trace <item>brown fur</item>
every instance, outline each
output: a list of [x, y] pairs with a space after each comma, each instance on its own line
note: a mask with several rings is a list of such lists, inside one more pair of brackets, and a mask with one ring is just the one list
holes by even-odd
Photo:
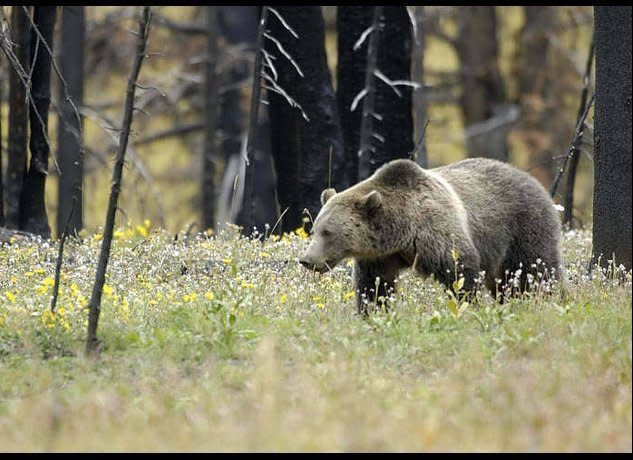
[[[540, 183], [529, 175], [505, 163], [490, 159], [474, 158], [426, 171], [410, 160], [396, 160], [384, 165], [369, 178], [338, 194], [329, 189], [322, 193], [322, 208], [314, 223], [312, 241], [300, 261], [310, 269], [322, 272], [329, 270], [345, 258], [355, 258], [354, 278], [359, 311], [365, 311], [366, 302], [388, 294], [401, 270], [412, 267], [422, 276], [432, 275], [450, 288], [455, 278], [454, 249], [459, 253], [458, 268], [464, 279], [464, 291], [474, 292], [480, 271], [485, 271], [484, 283], [495, 294], [498, 288], [497, 280], [505, 281], [521, 267], [517, 293], [527, 289], [527, 274], [539, 260], [558, 275], [561, 270], [560, 239], [561, 230], [560, 221], [551, 199]], [[376, 293], [376, 278], [380, 279]]]

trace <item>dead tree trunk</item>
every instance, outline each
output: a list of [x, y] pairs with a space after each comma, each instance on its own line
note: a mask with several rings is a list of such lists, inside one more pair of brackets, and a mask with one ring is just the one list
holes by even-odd
[[204, 149], [202, 155], [201, 198], [201, 226], [202, 230], [215, 229], [216, 189], [215, 181], [216, 159], [218, 152], [216, 132], [218, 105], [218, 81], [216, 67], [218, 48], [218, 24], [216, 18], [217, 6], [207, 6], [207, 56], [205, 70], [205, 124]]
[[[360, 145], [361, 123], [362, 117], [361, 104], [356, 104], [355, 110], [351, 110], [353, 103], [365, 86], [369, 41], [366, 36], [359, 44], [359, 40], [372, 24], [374, 11], [374, 7], [360, 6], [338, 6], [337, 11], [338, 49], [337, 82], [337, 98], [345, 149], [345, 167], [350, 185], [365, 177], [359, 176], [358, 152]], [[366, 174], [370, 174], [381, 165], [396, 158], [408, 158], [413, 146], [412, 87], [407, 85], [390, 85], [380, 78], [376, 78], [373, 130], [372, 149], [370, 153], [370, 167]], [[377, 70], [390, 81], [411, 81], [411, 63], [412, 29], [408, 14], [405, 6], [383, 6], [383, 27], [380, 31], [376, 62]]]
[[[28, 108], [26, 92], [22, 78], [26, 79], [27, 75], [20, 76], [13, 62], [9, 67], [9, 109], [8, 132], [8, 155], [6, 179], [6, 188], [7, 212], [6, 223], [8, 228], [20, 229], [20, 200], [26, 168], [27, 150], [27, 130]], [[18, 62], [27, 74], [30, 67], [30, 43], [29, 20], [22, 6], [14, 6], [11, 13], [11, 25], [13, 46], [13, 50]]]
[[48, 114], [50, 102], [50, 86], [52, 57], [47, 48], [53, 49], [53, 33], [56, 16], [56, 6], [35, 6], [33, 12], [33, 24], [31, 24], [31, 62], [35, 62], [32, 71], [32, 104], [29, 111], [30, 140], [29, 147], [31, 155], [28, 170], [25, 176], [20, 198], [20, 229], [47, 238], [51, 237], [51, 233], [45, 203], [45, 188], [50, 150], [48, 138]]
[[118, 200], [121, 188], [122, 175], [128, 141], [133, 117], [135, 92], [137, 85], [137, 81], [145, 54], [145, 50], [150, 28], [150, 7], [145, 5], [139, 24], [139, 30], [137, 37], [136, 55], [130, 75], [128, 79], [123, 119], [116, 158], [112, 176], [111, 187], [101, 248], [93, 287], [89, 304], [89, 314], [86, 344], [86, 355], [95, 355], [99, 350], [99, 341], [97, 337], [97, 331], [101, 300], [112, 240]]
[[[507, 115], [508, 108], [503, 80], [499, 69], [498, 62], [497, 21], [494, 6], [459, 6], [457, 13], [458, 36], [455, 43], [460, 63], [460, 75], [462, 90], [461, 105], [466, 135], [467, 156], [482, 156], [507, 161], [508, 157], [507, 136], [507, 124], [502, 121]], [[491, 121], [499, 119], [499, 124]]]
[[427, 113], [426, 100], [424, 90], [424, 65], [425, 43], [425, 11], [423, 5], [416, 5], [415, 10], [416, 36], [413, 48], [412, 63], [412, 80], [420, 86], [413, 94], [413, 108], [415, 128], [414, 133], [415, 139], [422, 139], [417, 146], [416, 160], [419, 165], [424, 168], [428, 167], [428, 163], [425, 140], [423, 136], [427, 119]]
[[[269, 10], [268, 29], [264, 49], [267, 56], [265, 72], [268, 92], [272, 150], [277, 172], [279, 203], [282, 211], [287, 210], [282, 220], [282, 231], [291, 231], [302, 225], [302, 215], [305, 208], [314, 219], [320, 208], [320, 194], [328, 185], [329, 176], [333, 187], [345, 188], [343, 161], [343, 147], [336, 101], [325, 53], [323, 16], [319, 6], [285, 6]], [[332, 160], [330, 164], [330, 149], [332, 153]], [[328, 171], [331, 163], [332, 170]]]
[[[2, 141], [2, 129], [1, 116], [0, 119], [0, 227], [5, 227], [4, 202], [4, 192], [3, 169], [3, 163], [2, 156], [3, 158]], [[0, 102], [2, 99], [2, 81], [0, 78]]]
[[561, 149], [559, 132], [567, 122], [563, 118], [564, 113], [557, 104], [553, 103], [557, 89], [556, 77], [551, 70], [551, 48], [548, 34], [553, 32], [557, 19], [558, 8], [554, 6], [523, 6], [525, 21], [521, 33], [521, 50], [518, 61], [519, 102], [522, 112], [521, 134], [530, 156], [528, 170], [545, 186], [552, 184], [555, 169], [553, 158]]
[[631, 6], [594, 6], [596, 73], [596, 93], [594, 135], [594, 184], [593, 219], [593, 258], [604, 267], [608, 266], [608, 261], [613, 260], [616, 265], [622, 264], [628, 269], [632, 269], [632, 153], [631, 68]]
[[[80, 107], [83, 103], [83, 94], [84, 74], [83, 70], [84, 56], [83, 49], [85, 38], [85, 14], [83, 6], [64, 6], [62, 10], [60, 61], [61, 72], [67, 85], [60, 81], [59, 88], [60, 112], [60, 118], [57, 129], [58, 143], [57, 156], [60, 169], [58, 195], [57, 230], [58, 236], [64, 233], [73, 235], [78, 233], [83, 225], [83, 160], [81, 138], [83, 120], [78, 118], [73, 106]], [[67, 97], [71, 99], [73, 103], [69, 101]]]

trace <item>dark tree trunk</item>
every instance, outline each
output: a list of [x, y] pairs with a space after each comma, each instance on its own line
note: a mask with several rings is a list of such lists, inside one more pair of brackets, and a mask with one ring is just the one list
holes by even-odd
[[[457, 23], [458, 31], [456, 47], [460, 63], [460, 75], [462, 90], [461, 103], [464, 125], [467, 130], [466, 147], [468, 156], [474, 157], [479, 156], [494, 158], [504, 161], [508, 160], [507, 135], [507, 126], [494, 129], [487, 128], [483, 123], [496, 117], [503, 118], [507, 108], [505, 90], [498, 63], [497, 21], [494, 6], [459, 6], [457, 12]], [[478, 128], [469, 133], [474, 126]]]
[[59, 94], [61, 118], [58, 122], [57, 132], [58, 140], [58, 152], [57, 157], [60, 170], [58, 193], [57, 233], [77, 234], [83, 226], [83, 160], [81, 138], [83, 119], [77, 119], [77, 114], [73, 106], [65, 97], [71, 98], [77, 110], [83, 103], [83, 96], [84, 74], [83, 68], [84, 58], [83, 47], [85, 39], [85, 17], [84, 6], [64, 6], [62, 10], [61, 43], [59, 55], [61, 72], [66, 82], [66, 89], [60, 80]]
[[[7, 215], [6, 220], [7, 227], [14, 229], [20, 229], [20, 200], [26, 168], [27, 150], [27, 127], [28, 107], [25, 87], [14, 66], [9, 65], [9, 110], [8, 133], [8, 156], [6, 182]], [[30, 22], [21, 6], [12, 7], [11, 19], [12, 39], [14, 43], [13, 50], [24, 70], [28, 72], [30, 60]]]
[[45, 184], [48, 171], [48, 160], [50, 153], [50, 146], [47, 139], [48, 115], [50, 100], [51, 57], [42, 39], [46, 42], [52, 51], [53, 48], [53, 33], [56, 15], [56, 6], [34, 6], [33, 21], [42, 37], [31, 26], [31, 61], [35, 63], [32, 74], [32, 92], [33, 102], [29, 112], [30, 140], [29, 146], [31, 155], [29, 166], [24, 182], [20, 202], [20, 229], [46, 238], [50, 238], [51, 232], [45, 207]]
[[[238, 83], [246, 81], [251, 73], [252, 60], [247, 58], [248, 54], [244, 53], [244, 57], [233, 61], [230, 67], [222, 76], [222, 85], [228, 89], [222, 92], [220, 99], [221, 108], [218, 121], [222, 136], [222, 155], [226, 165], [220, 193], [218, 208], [218, 216], [220, 223], [233, 222], [242, 228], [245, 234], [250, 235], [254, 227], [263, 232], [266, 224], [273, 226], [278, 217], [278, 213], [275, 188], [276, 184], [270, 144], [270, 131], [266, 105], [260, 106], [257, 124], [253, 138], [253, 144], [249, 159], [252, 163], [246, 168], [242, 152], [242, 140], [246, 130], [245, 113], [241, 106], [245, 95]], [[254, 51], [257, 43], [257, 27], [260, 13], [257, 6], [219, 6], [218, 11], [218, 19], [221, 32], [227, 47], [238, 46]], [[246, 197], [244, 193], [244, 183], [248, 180], [252, 186], [252, 196]]]
[[[317, 6], [285, 7], [275, 9], [296, 33], [296, 38], [274, 13], [269, 13], [268, 23], [270, 34], [294, 60], [299, 70], [280, 51], [274, 40], [266, 37], [264, 49], [270, 55], [277, 74], [276, 84], [301, 106], [307, 121], [299, 108], [291, 106], [285, 96], [268, 90], [272, 150], [277, 172], [279, 202], [282, 211], [288, 209], [282, 220], [282, 231], [290, 231], [301, 226], [303, 209], [307, 209], [313, 219], [320, 209], [320, 193], [326, 188], [331, 176], [331, 185], [337, 188], [345, 188], [342, 139], [335, 96], [327, 63], [324, 44], [324, 26], [321, 8]], [[332, 152], [332, 171], [328, 171], [330, 164], [330, 148]], [[266, 68], [266, 73], [273, 76], [272, 69]]]
[[603, 267], [608, 266], [608, 260], [614, 260], [617, 265], [624, 264], [628, 269], [632, 269], [632, 165], [631, 58], [631, 6], [594, 6], [595, 23], [596, 91], [594, 135], [594, 190], [593, 213], [593, 243], [594, 261], [598, 259]]
[[[546, 187], [551, 186], [554, 176], [553, 156], [557, 154], [561, 146], [556, 143], [560, 137], [557, 133], [566, 122], [563, 118], [564, 113], [554, 101], [556, 98], [554, 93], [558, 86], [549, 64], [551, 47], [547, 34], [551, 34], [555, 28], [557, 12], [557, 6], [524, 6], [525, 21], [521, 34], [521, 51], [517, 70], [523, 122], [521, 128], [521, 133], [527, 149], [530, 154], [528, 170]], [[559, 129], [553, 129], [554, 122]]]
[[216, 131], [218, 104], [218, 81], [216, 67], [218, 48], [218, 24], [216, 18], [217, 6], [207, 6], [207, 56], [205, 70], [205, 125], [204, 148], [202, 155], [201, 200], [201, 226], [203, 230], [215, 228], [216, 189], [215, 182], [216, 158], [218, 154]]
[[[425, 12], [423, 4], [415, 6], [416, 37], [413, 48], [412, 63], [412, 80], [421, 86], [413, 93], [413, 101], [415, 124], [415, 139], [419, 141], [424, 132], [427, 119], [427, 110], [424, 89], [424, 63], [425, 41]], [[422, 142], [414, 147], [418, 149], [416, 153], [416, 160], [419, 165], [424, 168], [428, 167], [428, 163], [425, 140], [422, 137]]]
[[[3, 158], [2, 143], [2, 129], [1, 116], [0, 119], [0, 227], [4, 227], [5, 223], [4, 208], [4, 193], [3, 170], [3, 163], [2, 156]], [[0, 103], [2, 100], [2, 82], [0, 79]]]
[[[354, 46], [361, 36], [372, 24], [374, 8], [365, 6], [338, 6], [337, 11], [338, 49], [337, 82], [337, 98], [345, 149], [345, 167], [350, 185], [365, 177], [359, 177], [358, 156], [360, 144], [361, 119], [362, 115], [361, 103], [351, 112], [351, 106], [356, 96], [364, 89], [367, 64], [368, 39], [354, 52]], [[374, 137], [372, 143], [373, 149], [370, 153], [370, 174], [383, 164], [397, 158], [407, 158], [413, 148], [412, 90], [410, 86], [397, 86], [398, 96], [391, 87], [380, 79], [376, 79], [374, 111], [381, 119], [373, 118], [373, 133], [379, 136], [384, 142]], [[411, 80], [411, 59], [412, 37], [411, 23], [405, 6], [384, 6], [383, 11], [383, 27], [380, 32], [377, 54], [377, 69], [391, 80]]]

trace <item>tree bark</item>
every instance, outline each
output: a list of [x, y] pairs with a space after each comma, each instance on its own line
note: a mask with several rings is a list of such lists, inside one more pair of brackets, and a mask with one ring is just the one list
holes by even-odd
[[218, 79], [216, 69], [218, 50], [218, 23], [216, 18], [217, 6], [207, 6], [207, 56], [205, 70], [205, 126], [204, 149], [202, 155], [201, 200], [201, 226], [202, 230], [215, 229], [216, 224], [215, 219], [216, 197], [215, 174], [216, 169], [215, 165], [218, 152], [216, 132], [218, 105]]
[[[521, 133], [530, 156], [528, 169], [545, 187], [551, 186], [554, 176], [554, 167], [553, 156], [559, 153], [561, 146], [557, 144], [561, 137], [557, 133], [565, 124], [564, 113], [554, 101], [557, 87], [556, 77], [551, 70], [550, 61], [551, 46], [547, 34], [553, 34], [557, 20], [557, 6], [523, 6], [525, 21], [521, 33], [521, 52], [517, 71], [523, 123]], [[555, 124], [558, 129], [552, 129]]]
[[53, 34], [56, 16], [56, 6], [35, 6], [33, 12], [33, 22], [40, 34], [31, 26], [31, 62], [35, 62], [32, 72], [32, 104], [29, 111], [30, 138], [29, 147], [31, 155], [28, 170], [25, 177], [20, 198], [20, 229], [50, 239], [51, 233], [45, 203], [45, 188], [50, 150], [48, 139], [48, 114], [50, 102], [50, 86], [52, 57], [42, 40], [46, 42], [51, 50], [53, 49]]
[[[457, 12], [457, 21], [458, 33], [456, 43], [456, 48], [460, 63], [460, 78], [462, 87], [461, 106], [465, 129], [496, 117], [503, 117], [507, 107], [506, 95], [503, 80], [499, 69], [498, 62], [497, 21], [494, 6], [459, 6]], [[487, 157], [507, 161], [508, 157], [507, 136], [507, 126], [494, 129], [484, 129], [477, 134], [467, 135], [466, 146], [468, 157]]]
[[594, 6], [594, 12], [596, 71], [596, 93], [594, 135], [594, 189], [593, 212], [593, 260], [604, 267], [608, 266], [608, 261], [613, 260], [616, 265], [622, 264], [628, 269], [632, 269], [632, 165], [631, 58], [631, 5], [627, 6]]
[[[9, 110], [8, 133], [8, 156], [6, 182], [7, 215], [6, 220], [7, 227], [14, 229], [20, 229], [20, 197], [26, 172], [27, 146], [27, 129], [28, 107], [25, 87], [15, 68], [10, 64], [9, 69]], [[11, 18], [12, 39], [14, 43], [13, 50], [19, 62], [27, 73], [30, 66], [30, 45], [29, 20], [21, 6], [12, 7]]]
[[416, 160], [419, 165], [424, 168], [428, 167], [428, 163], [426, 147], [426, 142], [423, 136], [427, 119], [427, 110], [424, 89], [424, 65], [425, 43], [425, 12], [423, 4], [415, 7], [416, 36], [413, 48], [412, 65], [412, 80], [421, 86], [413, 93], [414, 120], [415, 126], [414, 139], [422, 139], [421, 143], [415, 146], [418, 150], [416, 153]]
[[[282, 211], [288, 209], [283, 218], [281, 227], [283, 231], [291, 231], [302, 225], [302, 216], [304, 207], [314, 219], [320, 208], [320, 193], [327, 187], [330, 176], [332, 186], [340, 189], [345, 187], [342, 138], [336, 101], [325, 53], [323, 16], [319, 6], [285, 6], [275, 8], [289, 27], [296, 33], [297, 38], [275, 14], [269, 13], [269, 29], [271, 38], [266, 37], [264, 49], [270, 55], [277, 74], [276, 85], [288, 94], [301, 108], [291, 106], [287, 97], [268, 90], [272, 150], [277, 172], [279, 202]], [[280, 50], [275, 41], [276, 39], [295, 63], [291, 62]], [[332, 152], [332, 171], [328, 170], [330, 163], [330, 148]], [[267, 73], [274, 77], [271, 69], [266, 69]], [[268, 80], [267, 86], [275, 86]]]
[[[0, 227], [5, 227], [4, 202], [4, 192], [3, 169], [3, 163], [2, 156], [3, 158], [2, 141], [2, 129], [1, 116], [0, 119]], [[0, 101], [2, 101], [2, 82], [0, 79]]]
[[85, 14], [83, 6], [63, 6], [61, 24], [60, 69], [66, 83], [65, 88], [63, 82], [59, 81], [59, 94], [61, 118], [58, 122], [57, 132], [58, 140], [57, 158], [60, 169], [58, 195], [57, 234], [77, 234], [83, 226], [83, 161], [81, 138], [83, 118], [78, 119], [73, 106], [66, 98], [71, 98], [76, 108], [83, 106], [84, 64], [84, 55], [83, 48], [85, 40]]
[[377, 80], [376, 75], [379, 71], [377, 67], [377, 55], [380, 38], [380, 34], [383, 28], [383, 6], [375, 6], [373, 9], [373, 15], [371, 29], [372, 29], [367, 47], [367, 62], [365, 72], [365, 80], [364, 89], [365, 95], [363, 99], [360, 135], [360, 142], [358, 154], [359, 158], [358, 174], [361, 179], [369, 177], [375, 169], [374, 153], [377, 149], [373, 146], [375, 137], [374, 126], [374, 121], [376, 112], [375, 107]]
[[[352, 102], [364, 88], [367, 64], [368, 39], [367, 38], [355, 52], [353, 48], [361, 36], [372, 24], [374, 8], [365, 6], [338, 6], [337, 11], [338, 49], [337, 80], [337, 100], [341, 121], [345, 150], [345, 168], [350, 186], [364, 178], [359, 176], [358, 152], [360, 145], [360, 137], [362, 112], [358, 107], [351, 112]], [[386, 162], [398, 158], [407, 158], [413, 148], [412, 90], [410, 86], [397, 86], [399, 97], [391, 87], [379, 79], [376, 83], [374, 111], [381, 119], [373, 118], [373, 130], [384, 142], [373, 138], [369, 174]], [[411, 23], [405, 6], [383, 6], [384, 26], [380, 32], [376, 65], [379, 71], [391, 80], [411, 80], [411, 59], [412, 37]]]
[[126, 96], [123, 120], [120, 134], [117, 154], [112, 175], [111, 186], [101, 248], [97, 265], [94, 283], [89, 304], [89, 313], [86, 346], [86, 355], [94, 355], [98, 352], [100, 343], [97, 337], [97, 332], [101, 301], [107, 268], [109, 259], [118, 200], [121, 188], [122, 175], [128, 141], [133, 117], [135, 92], [138, 78], [145, 55], [146, 44], [149, 35], [151, 15], [149, 6], [145, 6], [139, 24], [139, 31], [137, 35], [137, 42], [135, 58], [127, 84]]

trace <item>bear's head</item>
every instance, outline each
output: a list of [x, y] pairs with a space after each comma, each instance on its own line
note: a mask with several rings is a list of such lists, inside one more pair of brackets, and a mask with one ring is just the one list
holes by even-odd
[[313, 224], [313, 231], [310, 244], [300, 259], [300, 263], [309, 269], [322, 273], [334, 268], [338, 263], [347, 258], [354, 257], [371, 257], [373, 252], [379, 253], [374, 223], [382, 218], [383, 206], [383, 195], [378, 191], [354, 187], [338, 194], [332, 188], [322, 191], [321, 200], [322, 207]]

